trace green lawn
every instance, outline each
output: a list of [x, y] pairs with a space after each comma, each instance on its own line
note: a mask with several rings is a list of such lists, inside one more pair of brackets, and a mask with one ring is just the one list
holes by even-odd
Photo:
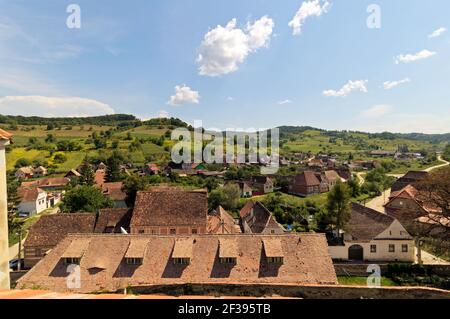
[[[339, 276], [338, 279], [338, 283], [341, 285], [350, 285], [363, 286], [367, 286], [367, 277], [361, 276], [350, 277], [344, 276]], [[389, 278], [385, 277], [381, 277], [381, 286], [399, 286], [398, 284], [393, 281]]]

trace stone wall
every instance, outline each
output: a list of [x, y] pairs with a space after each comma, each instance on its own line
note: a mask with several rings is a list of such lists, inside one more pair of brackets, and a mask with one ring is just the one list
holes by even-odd
[[[366, 271], [369, 264], [357, 264], [335, 263], [334, 266], [337, 276], [367, 276], [371, 274]], [[431, 270], [431, 273], [437, 275], [437, 276], [450, 277], [450, 265], [425, 265], [424, 267]], [[382, 277], [388, 274], [388, 264], [378, 264], [380, 267]]]
[[129, 287], [129, 293], [140, 294], [160, 294], [174, 296], [188, 295], [215, 296], [242, 296], [263, 297], [276, 296], [291, 297], [309, 299], [411, 299], [450, 299], [450, 291], [431, 288], [417, 287], [393, 287], [373, 288], [354, 286], [325, 285], [309, 286], [305, 286], [274, 284], [251, 284], [245, 285], [237, 284], [193, 284], [171, 285], [144, 287]]

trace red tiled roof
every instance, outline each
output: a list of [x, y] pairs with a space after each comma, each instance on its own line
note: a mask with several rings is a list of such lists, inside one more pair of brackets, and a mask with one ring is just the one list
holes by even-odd
[[[312, 284], [337, 284], [336, 274], [329, 254], [325, 234], [302, 234], [272, 235], [245, 235], [241, 234], [174, 236], [136, 235], [69, 235], [42, 260], [18, 281], [17, 288], [37, 286], [59, 292], [67, 292], [67, 267], [61, 261], [61, 257], [74, 241], [89, 240], [89, 245], [80, 262], [81, 287], [72, 292], [89, 293], [102, 290], [113, 292], [128, 287], [139, 287], [185, 283], [238, 283], [245, 284], [270, 283], [303, 285]], [[236, 265], [222, 265], [218, 259], [219, 246], [222, 241], [234, 240], [237, 258]], [[264, 251], [263, 241], [275, 240], [280, 242], [279, 248], [284, 257], [282, 265], [268, 264]], [[129, 266], [123, 261], [133, 240], [139, 240], [139, 249], [143, 254], [143, 264], [139, 266]], [[190, 256], [190, 265], [178, 265], [173, 263], [172, 258], [176, 242], [186, 243], [192, 250], [186, 253]], [[101, 267], [102, 271], [90, 271], [94, 268]]]
[[2, 129], [0, 129], [0, 139], [5, 140], [11, 140], [11, 139], [13, 135], [13, 134], [10, 133]]
[[197, 225], [206, 225], [208, 208], [207, 195], [207, 190], [195, 190], [193, 191], [176, 188], [156, 188], [152, 190], [143, 192], [138, 192], [135, 202], [133, 216], [131, 222], [131, 226], [174, 226]]
[[104, 195], [115, 201], [122, 201], [126, 199], [126, 193], [122, 191], [123, 183], [121, 182], [116, 182], [112, 183], [103, 183], [102, 186], [102, 190]]

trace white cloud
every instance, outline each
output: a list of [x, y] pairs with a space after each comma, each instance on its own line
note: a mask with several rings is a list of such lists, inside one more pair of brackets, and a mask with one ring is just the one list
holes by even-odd
[[398, 81], [387, 81], [383, 83], [383, 86], [385, 90], [389, 90], [400, 85], [405, 84], [410, 82], [412, 81], [408, 78], [403, 79]]
[[338, 91], [334, 90], [327, 90], [323, 91], [323, 95], [329, 97], [345, 97], [353, 91], [358, 91], [366, 93], [368, 92], [366, 85], [368, 81], [366, 80], [359, 80], [355, 81], [350, 81], [346, 84], [339, 90]]
[[278, 101], [277, 104], [280, 105], [291, 104], [292, 102], [291, 100], [287, 99], [286, 100]]
[[95, 100], [77, 97], [57, 97], [35, 96], [7, 96], [0, 99], [0, 114], [36, 116], [49, 117], [76, 117], [93, 116], [109, 114], [115, 114], [114, 110], [107, 104]]
[[220, 25], [211, 30], [205, 35], [200, 47], [197, 62], [199, 65], [199, 74], [209, 76], [217, 76], [227, 74], [238, 70], [239, 64], [243, 63], [250, 53], [256, 52], [259, 48], [268, 47], [274, 26], [274, 21], [267, 16], [263, 16], [252, 24], [248, 23], [245, 29], [236, 28], [236, 19], [232, 19], [224, 28]]
[[168, 112], [164, 110], [160, 110], [158, 113], [158, 117], [161, 118], [169, 118], [169, 114]]
[[396, 64], [403, 63], [409, 63], [424, 59], [426, 59], [433, 56], [437, 54], [438, 53], [431, 51], [427, 50], [423, 50], [415, 54], [411, 54], [399, 55], [398, 56], [394, 58], [394, 60]]
[[173, 106], [176, 106], [189, 103], [194, 104], [198, 104], [199, 102], [200, 96], [198, 91], [195, 91], [186, 85], [178, 86], [179, 85], [175, 86], [175, 95], [171, 96], [169, 102], [167, 103]]
[[375, 106], [367, 110], [363, 111], [361, 115], [366, 118], [374, 118], [381, 117], [391, 112], [392, 108], [390, 105], [375, 105]]
[[444, 27], [442, 27], [436, 30], [427, 37], [431, 38], [436, 38], [438, 37], [447, 31], [448, 30]]
[[301, 6], [293, 18], [288, 24], [293, 30], [293, 35], [300, 35], [302, 31], [302, 27], [306, 19], [312, 16], [318, 17], [327, 12], [330, 6], [329, 2], [325, 0], [314, 0], [310, 1], [303, 2]]
[[230, 96], [228, 96], [227, 99], [227, 101], [233, 101], [236, 99], [234, 97]]

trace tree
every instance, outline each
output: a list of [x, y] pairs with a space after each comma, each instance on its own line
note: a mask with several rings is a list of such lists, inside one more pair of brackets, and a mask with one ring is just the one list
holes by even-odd
[[114, 152], [107, 160], [106, 163], [107, 167], [106, 172], [106, 181], [109, 182], [117, 182], [121, 180], [121, 169], [120, 171], [121, 158], [120, 154], [118, 152]]
[[143, 191], [148, 188], [148, 183], [146, 179], [135, 176], [129, 176], [124, 182], [122, 190], [125, 192], [126, 196], [126, 202], [128, 206], [133, 206], [135, 201], [136, 197], [138, 191]]
[[17, 214], [18, 210], [17, 207], [20, 203], [20, 199], [17, 192], [20, 184], [15, 178], [14, 174], [7, 174], [7, 198], [8, 220], [8, 225], [9, 233], [13, 234], [20, 228], [20, 224], [17, 221]]
[[361, 188], [358, 180], [354, 178], [353, 178], [349, 180], [347, 184], [350, 190], [351, 196], [351, 197], [355, 198], [359, 196], [361, 193]]
[[100, 209], [104, 208], [113, 207], [114, 203], [111, 199], [103, 195], [102, 191], [98, 188], [93, 186], [83, 185], [72, 189], [67, 192], [62, 200], [61, 208], [62, 212], [68, 213], [85, 212], [96, 212]]
[[338, 182], [332, 189], [328, 194], [327, 198], [327, 202], [326, 206], [334, 225], [335, 225], [337, 232], [337, 236], [340, 237], [340, 230], [345, 228], [345, 226], [349, 220], [351, 215], [350, 202], [350, 191], [348, 186], [342, 182]]
[[92, 167], [89, 163], [87, 157], [85, 157], [79, 171], [80, 175], [79, 179], [79, 183], [83, 185], [93, 186], [95, 183], [94, 171], [93, 171]]
[[239, 204], [240, 196], [240, 190], [238, 185], [234, 184], [228, 184], [221, 188], [212, 191], [209, 196], [208, 200], [210, 209], [215, 209], [219, 206], [222, 206], [224, 209], [232, 211], [236, 210]]
[[46, 143], [55, 143], [56, 141], [56, 139], [53, 134], [47, 134], [47, 136], [45, 140]]
[[419, 191], [415, 198], [420, 202], [422, 202], [422, 206], [429, 208], [433, 213], [421, 219], [422, 223], [415, 220], [409, 222], [405, 222], [404, 225], [411, 234], [416, 238], [417, 246], [420, 252], [420, 242], [423, 240], [431, 244], [432, 252], [438, 254], [449, 254], [450, 248], [450, 229], [449, 225], [450, 217], [450, 166], [433, 171], [423, 180], [413, 185]]
[[19, 168], [24, 167], [31, 166], [32, 162], [29, 160], [25, 158], [20, 158], [16, 161], [15, 166], [15, 168]]

